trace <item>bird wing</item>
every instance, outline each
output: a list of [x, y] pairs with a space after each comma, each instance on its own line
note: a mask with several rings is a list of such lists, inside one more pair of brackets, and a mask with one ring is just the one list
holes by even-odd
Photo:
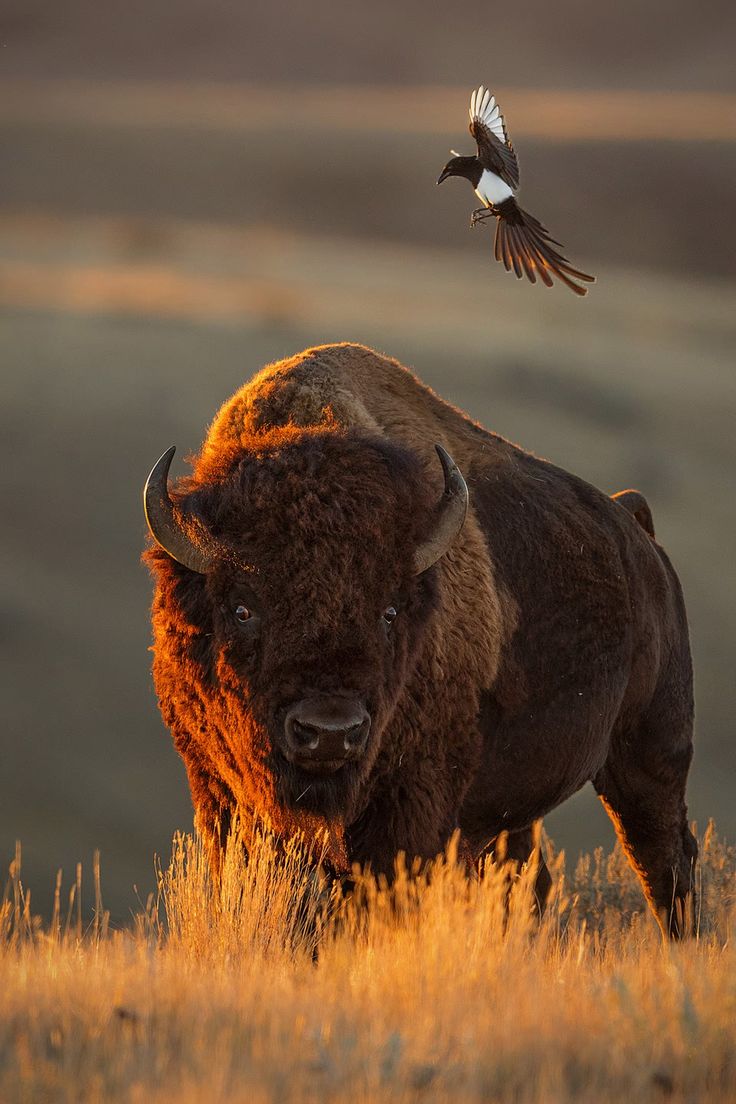
[[477, 143], [479, 159], [484, 168], [494, 173], [515, 191], [519, 186], [519, 168], [517, 158], [511, 142], [507, 134], [504, 120], [494, 96], [481, 85], [471, 96], [469, 112], [470, 120], [469, 131]]

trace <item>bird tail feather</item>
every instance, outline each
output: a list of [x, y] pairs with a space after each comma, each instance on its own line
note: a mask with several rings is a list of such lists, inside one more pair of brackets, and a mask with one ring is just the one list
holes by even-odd
[[536, 283], [537, 276], [548, 287], [553, 286], [553, 278], [559, 280], [579, 296], [584, 296], [588, 289], [575, 281], [595, 282], [595, 277], [574, 268], [554, 246], [562, 247], [536, 218], [519, 207], [512, 197], [495, 206], [497, 221], [494, 248], [496, 260], [503, 263], [507, 271], [513, 270], [519, 280], [524, 276], [532, 283]]

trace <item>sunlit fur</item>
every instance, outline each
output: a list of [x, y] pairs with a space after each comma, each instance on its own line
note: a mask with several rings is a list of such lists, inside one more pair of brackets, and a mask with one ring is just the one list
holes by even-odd
[[[153, 610], [155, 681], [163, 712], [188, 771], [199, 827], [214, 840], [237, 809], [241, 817], [266, 814], [280, 832], [329, 830], [332, 864], [339, 870], [358, 860], [389, 874], [398, 852], [429, 858], [441, 850], [456, 827], [463, 830], [462, 853], [477, 857], [507, 830], [509, 853], [522, 860], [530, 853], [532, 823], [591, 780], [605, 801], [654, 907], [671, 933], [680, 935], [696, 850], [688, 828], [684, 792], [691, 752], [692, 682], [686, 623], [679, 584], [666, 556], [629, 511], [583, 481], [487, 432], [425, 388], [398, 363], [355, 344], [316, 348], [264, 369], [227, 402], [214, 421], [190, 479], [179, 490], [229, 555], [206, 577], [183, 568], [157, 548], [147, 553], [157, 581]], [[286, 763], [282, 753], [283, 710], [313, 690], [363, 697], [374, 721], [365, 759], [318, 783]], [[433, 444], [443, 443], [467, 477], [472, 502], [468, 520], [453, 548], [424, 576], [412, 577], [412, 550], [428, 533], [443, 484]], [[255, 605], [261, 618], [261, 636], [253, 646], [235, 623], [231, 610], [239, 601]], [[389, 603], [400, 610], [389, 634], [380, 615]]]

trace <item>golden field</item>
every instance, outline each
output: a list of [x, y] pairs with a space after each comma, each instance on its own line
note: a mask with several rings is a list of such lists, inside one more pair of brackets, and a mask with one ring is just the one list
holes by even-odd
[[295, 847], [278, 859], [268, 835], [251, 837], [249, 864], [231, 847], [219, 892], [213, 889], [200, 845], [189, 836], [176, 837], [170, 866], [159, 870], [157, 891], [124, 930], [112, 930], [99, 897], [93, 917], [82, 917], [77, 885], [60, 887], [51, 924], [34, 921], [16, 857], [0, 919], [0, 1101], [104, 1102], [419, 1101], [549, 1102], [568, 1101], [732, 1101], [736, 1092], [736, 960], [731, 937], [736, 917], [736, 850], [720, 842], [710, 826], [700, 842], [698, 939], [665, 946], [622, 854], [583, 856], [572, 871], [547, 840], [546, 849], [556, 886], [541, 928], [537, 926], [531, 892], [534, 869], [523, 869], [514, 880], [505, 924], [507, 870], [488, 866], [483, 879], [468, 881], [450, 856], [417, 881], [401, 875], [392, 894], [363, 878], [355, 888], [359, 904], [332, 899], [317, 955], [292, 902], [314, 891], [314, 878]]

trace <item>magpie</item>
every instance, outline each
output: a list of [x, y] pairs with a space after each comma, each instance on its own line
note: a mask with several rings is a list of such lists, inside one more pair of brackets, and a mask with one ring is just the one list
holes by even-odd
[[497, 218], [494, 247], [496, 261], [502, 261], [507, 272], [512, 268], [519, 279], [524, 275], [534, 284], [538, 275], [547, 288], [552, 286], [554, 276], [579, 296], [585, 295], [588, 289], [576, 281], [595, 282], [595, 277], [574, 268], [554, 246], [562, 247], [536, 218], [517, 205], [516, 196], [519, 184], [519, 166], [512, 143], [508, 136], [504, 120], [494, 96], [481, 85], [471, 96], [469, 109], [470, 123], [469, 130], [477, 145], [477, 156], [462, 156], [451, 150], [454, 156], [447, 162], [438, 179], [438, 185], [451, 176], [461, 176], [469, 180], [484, 206], [472, 212], [471, 227], [490, 217]]

